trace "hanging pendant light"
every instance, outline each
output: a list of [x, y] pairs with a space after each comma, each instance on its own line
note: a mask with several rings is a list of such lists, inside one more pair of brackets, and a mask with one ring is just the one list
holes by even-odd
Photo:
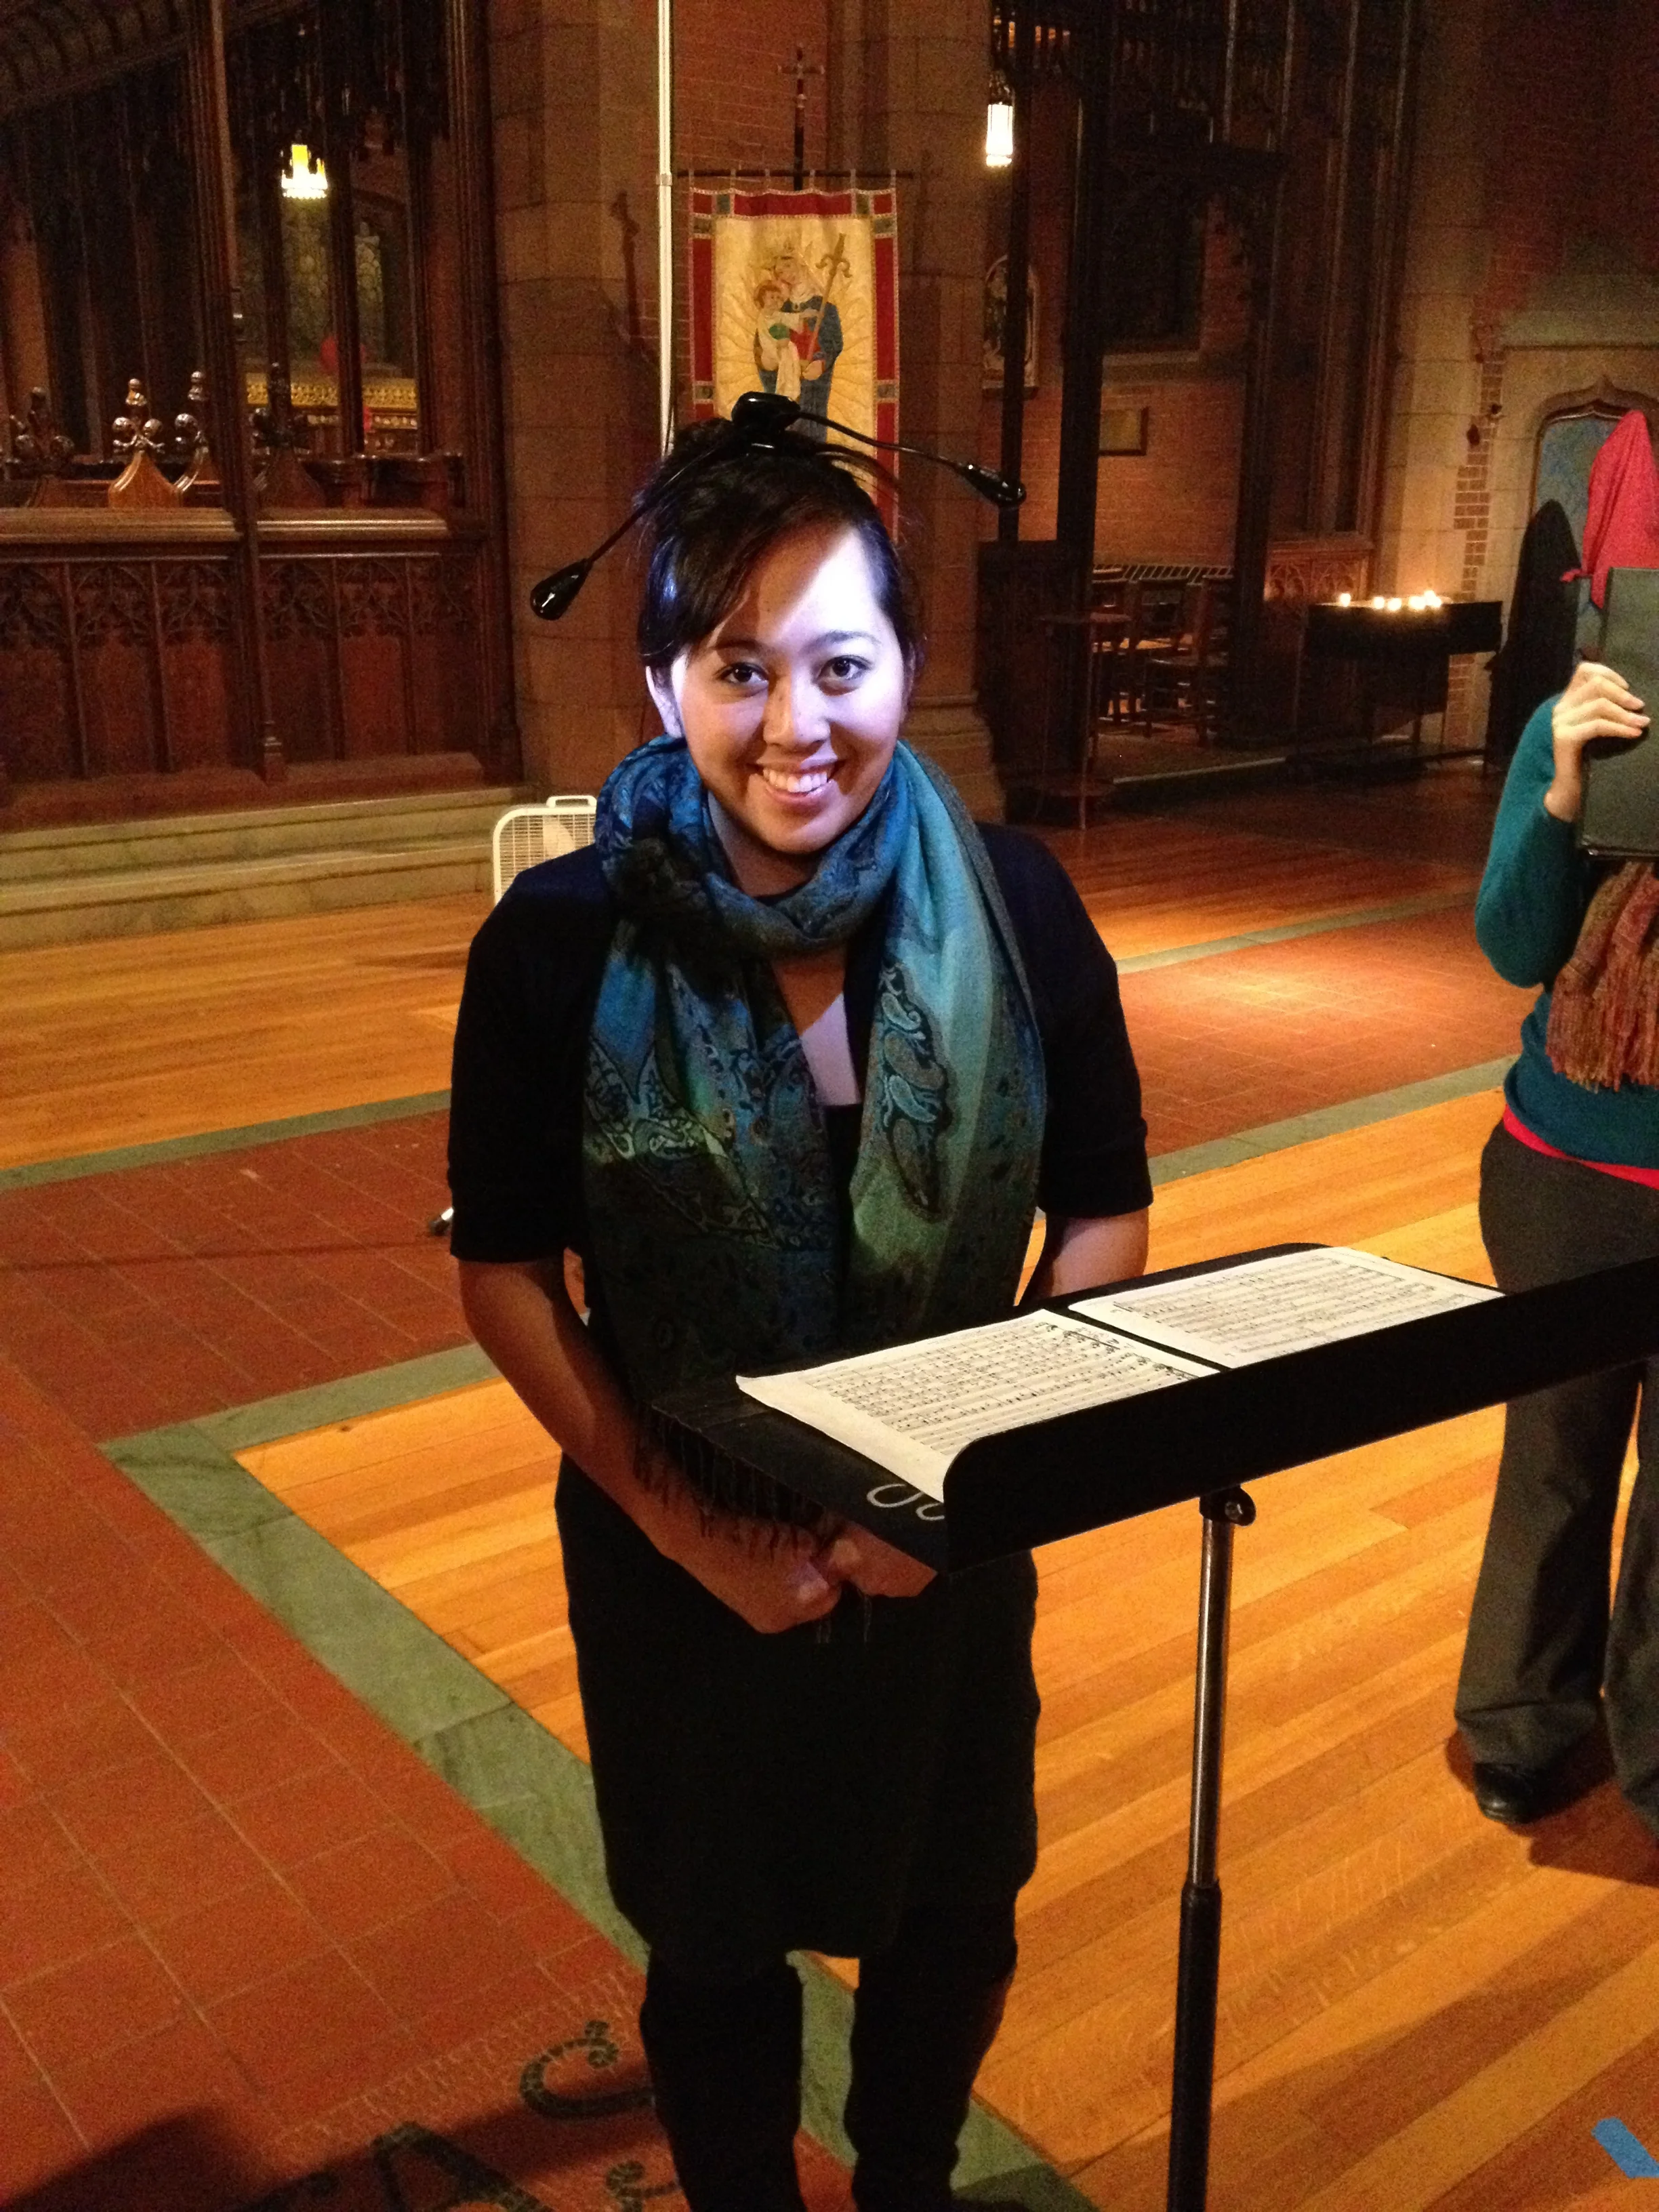
[[991, 168], [1011, 167], [1014, 150], [1014, 105], [1012, 90], [1001, 70], [995, 70], [991, 77], [987, 116], [985, 163]]

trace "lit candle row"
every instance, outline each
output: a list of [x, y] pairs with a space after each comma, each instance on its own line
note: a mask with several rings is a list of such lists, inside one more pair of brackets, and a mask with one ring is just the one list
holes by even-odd
[[[1369, 605], [1373, 611], [1395, 612], [1404, 610], [1414, 612], [1437, 610], [1446, 604], [1441, 596], [1431, 589], [1406, 599], [1375, 594], [1369, 599]], [[1344, 591], [1338, 594], [1335, 605], [1346, 609], [1354, 604], [1352, 592]]]

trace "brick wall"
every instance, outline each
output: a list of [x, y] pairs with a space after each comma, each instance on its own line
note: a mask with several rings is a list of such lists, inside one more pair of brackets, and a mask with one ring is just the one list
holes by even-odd
[[1644, 266], [1659, 270], [1659, 33], [1652, 0], [1614, 0], [1609, 36], [1613, 56], [1599, 144], [1604, 149], [1592, 171], [1591, 191], [1602, 173], [1615, 179], [1624, 235]]
[[[1242, 353], [1249, 323], [1245, 280], [1227, 231], [1213, 222], [1206, 241], [1202, 323], [1196, 354], [1108, 356], [1103, 389], [1103, 409], [1146, 407], [1149, 419], [1146, 453], [1101, 459], [1096, 542], [1099, 560], [1228, 561], [1232, 554], [1243, 414]], [[1038, 389], [1028, 397], [1024, 416], [1022, 470], [1028, 493], [1021, 535], [1036, 541], [1054, 537], [1057, 507], [1063, 334], [1074, 124], [1073, 95], [1057, 81], [1039, 86], [1032, 134], [1030, 254], [1039, 283]], [[989, 196], [985, 257], [987, 267], [1006, 249], [1007, 199], [1006, 185]], [[981, 409], [980, 454], [995, 466], [1000, 452], [1001, 394], [988, 393]], [[981, 517], [981, 537], [995, 536], [995, 519]]]
[[787, 173], [792, 159], [794, 80], [790, 64], [798, 46], [820, 73], [807, 79], [805, 145], [807, 166], [827, 166], [825, 66], [829, 33], [827, 0], [769, 0], [763, 9], [750, 0], [683, 0], [675, 10], [676, 165], [697, 167], [758, 167]]

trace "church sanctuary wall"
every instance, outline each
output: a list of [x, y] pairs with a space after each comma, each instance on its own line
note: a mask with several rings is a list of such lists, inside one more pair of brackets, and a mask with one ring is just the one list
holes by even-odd
[[528, 613], [527, 592], [541, 574], [586, 550], [615, 526], [655, 451], [654, 265], [654, 9], [651, 0], [495, 0], [489, 13], [515, 680], [526, 780], [539, 790], [595, 789], [615, 762], [645, 731], [645, 702], [630, 642], [635, 583], [624, 558], [602, 563], [562, 623], [543, 623]]
[[[1096, 538], [1097, 561], [1224, 563], [1231, 560], [1237, 514], [1249, 302], [1234, 241], [1224, 226], [1212, 220], [1206, 228], [1197, 343], [1180, 349], [1108, 351], [1103, 382], [1102, 410], [1147, 410], [1146, 452], [1101, 458]], [[1037, 85], [1032, 133], [1030, 255], [1039, 286], [1036, 389], [1027, 397], [1023, 428], [1023, 475], [1028, 489], [1021, 533], [1036, 540], [1054, 536], [1058, 495], [1062, 341], [1075, 100], [1066, 82], [1052, 78]], [[1000, 453], [1001, 403], [1000, 390], [981, 397], [978, 456], [994, 467]], [[1007, 232], [1006, 188], [997, 179], [988, 197], [986, 266], [1004, 251]], [[979, 518], [981, 539], [996, 536], [996, 517], [988, 510]]]
[[[656, 442], [655, 9], [652, 0], [495, 0], [490, 37], [515, 653], [526, 776], [541, 789], [591, 789], [652, 726], [632, 647], [638, 572], [623, 556], [602, 563], [562, 623], [541, 623], [528, 613], [526, 594], [538, 575], [589, 548], [613, 526], [653, 459]], [[793, 155], [793, 59], [798, 45], [823, 73], [808, 79], [806, 166], [898, 172], [902, 434], [959, 453], [972, 451], [979, 410], [986, 26], [982, 0], [789, 0], [761, 14], [741, 0], [679, 0], [676, 9], [676, 168], [763, 168], [787, 177]], [[904, 529], [929, 619], [929, 657], [909, 732], [944, 760], [981, 810], [1000, 803], [971, 688], [976, 503], [943, 472], [912, 464], [904, 471]], [[684, 287], [685, 185], [677, 185], [676, 280]], [[683, 297], [677, 380], [685, 382]]]
[[[1607, 390], [1659, 392], [1659, 138], [1651, 122], [1659, 93], [1659, 23], [1648, 0], [1620, 0], [1589, 10], [1565, 0], [1451, 0], [1427, 12], [1413, 182], [1377, 568], [1378, 587], [1510, 600], [1520, 541], [1531, 510], [1537, 434], [1543, 418], [1565, 396]], [[1455, 667], [1447, 718], [1449, 741], [1479, 744], [1485, 730], [1488, 689], [1483, 666]]]
[[1206, 228], [1198, 347], [1190, 352], [1107, 353], [1102, 412], [1146, 410], [1146, 450], [1143, 455], [1109, 454], [1101, 458], [1096, 540], [1097, 562], [1146, 562], [1230, 563], [1233, 556], [1243, 411], [1245, 353], [1249, 325], [1248, 282], [1233, 236], [1212, 212]]
[[493, 333], [494, 289], [477, 0], [378, 0], [369, 35], [348, 9], [275, 0], [255, 9], [100, 9], [94, 0], [68, 0], [52, 16], [13, 9], [0, 48], [0, 800], [8, 828], [462, 786], [516, 775]]
[[[1231, 559], [1237, 512], [1249, 303], [1235, 242], [1221, 222], [1212, 220], [1206, 229], [1199, 331], [1184, 348], [1109, 350], [1103, 368], [1102, 410], [1146, 410], [1147, 446], [1145, 454], [1103, 456], [1100, 462], [1096, 547], [1099, 564], [1124, 561], [1226, 562]], [[1062, 340], [1076, 104], [1070, 85], [1056, 76], [1037, 82], [1031, 137], [1030, 260], [1036, 275], [1038, 309], [1036, 386], [1027, 397], [1022, 431], [1023, 476], [1027, 487], [1021, 534], [1038, 540], [1053, 537], [1056, 526], [1062, 380]], [[1006, 248], [1008, 221], [1006, 183], [994, 173], [987, 198], [987, 270]], [[998, 465], [1001, 434], [1001, 392], [994, 388], [981, 394], [978, 456], [988, 466]], [[996, 536], [996, 516], [988, 509], [979, 519], [981, 539]]]
[[[1030, 162], [1030, 261], [1036, 280], [1037, 310], [1036, 387], [1026, 394], [1022, 431], [1022, 475], [1028, 492], [1021, 519], [1022, 535], [1036, 540], [1051, 539], [1055, 532], [1062, 389], [1062, 347], [1076, 125], [1076, 94], [1063, 77], [1048, 75], [1034, 86]], [[1007, 172], [988, 172], [986, 234], [982, 257], [987, 271], [1006, 250], [1009, 221]], [[977, 458], [988, 467], [999, 465], [1001, 447], [1002, 400], [1000, 387], [981, 391]], [[988, 507], [979, 517], [979, 537], [988, 541], [997, 535], [997, 514]]]
[[787, 178], [792, 152], [793, 57], [799, 46], [808, 67], [805, 145], [808, 168], [828, 165], [824, 66], [830, 40], [829, 0], [769, 0], [763, 11], [748, 0], [676, 0], [676, 156], [682, 166], [770, 168]]

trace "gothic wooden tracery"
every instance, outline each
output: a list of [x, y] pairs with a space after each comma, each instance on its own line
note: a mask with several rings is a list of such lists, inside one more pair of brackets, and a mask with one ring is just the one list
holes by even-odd
[[[481, 0], [53, 0], [0, 7], [0, 642], [17, 635], [32, 660], [0, 663], [0, 790], [113, 772], [162, 776], [187, 765], [281, 775], [287, 758], [348, 763], [368, 755], [473, 754], [491, 773], [514, 775], [499, 403], [490, 337], [494, 312]], [[143, 477], [143, 517], [117, 501], [140, 495], [114, 483], [128, 464]], [[273, 665], [269, 646], [309, 640], [298, 670]], [[132, 702], [112, 690], [112, 653], [129, 656]]]

